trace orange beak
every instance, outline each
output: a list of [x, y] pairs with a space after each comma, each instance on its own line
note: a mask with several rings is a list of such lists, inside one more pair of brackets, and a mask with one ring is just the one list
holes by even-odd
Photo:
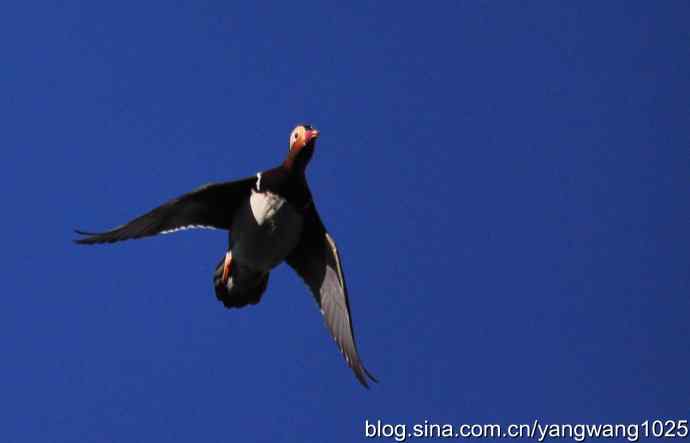
[[307, 131], [305, 135], [306, 141], [306, 143], [308, 143], [318, 138], [320, 133], [319, 132], [319, 131], [315, 129], [310, 129], [312, 130]]

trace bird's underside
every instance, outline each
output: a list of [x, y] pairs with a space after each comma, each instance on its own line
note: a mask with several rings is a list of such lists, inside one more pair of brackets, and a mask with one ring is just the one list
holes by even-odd
[[214, 287], [217, 298], [228, 308], [239, 307], [258, 303], [267, 286], [270, 271], [287, 257], [295, 248], [302, 233], [303, 215], [283, 198], [271, 192], [260, 192], [252, 190], [249, 200], [238, 209], [232, 224], [228, 250], [214, 272]]
[[[313, 143], [318, 133], [305, 125], [300, 132], [293, 131], [288, 159], [281, 166], [242, 180], [208, 185], [170, 201], [137, 218], [112, 230], [100, 233], [77, 232], [85, 237], [75, 240], [79, 244], [110, 243], [200, 227], [230, 230], [228, 250], [220, 260], [213, 273], [213, 283], [216, 296], [227, 308], [239, 308], [258, 303], [267, 287], [271, 270], [284, 261], [296, 271], [309, 287], [324, 317], [327, 326], [343, 355], [359, 381], [367, 388], [369, 380], [376, 381], [361, 362], [356, 348], [345, 281], [340, 257], [332, 237], [328, 234], [313, 203], [303, 170], [311, 155], [305, 160], [300, 157], [300, 153], [313, 148]], [[292, 170], [302, 165], [298, 174]], [[315, 134], [309, 139], [310, 130]]]

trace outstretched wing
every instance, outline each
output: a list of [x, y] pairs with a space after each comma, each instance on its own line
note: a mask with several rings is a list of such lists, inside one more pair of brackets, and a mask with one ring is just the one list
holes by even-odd
[[85, 244], [110, 243], [125, 240], [151, 236], [183, 229], [203, 227], [221, 229], [230, 229], [234, 213], [243, 201], [245, 196], [249, 195], [252, 187], [256, 181], [256, 176], [241, 180], [207, 185], [169, 201], [145, 214], [125, 224], [106, 232], [94, 233], [77, 230], [76, 232], [87, 237], [75, 240], [76, 243]]
[[378, 382], [366, 369], [360, 359], [357, 350], [353, 330], [346, 286], [340, 257], [334, 241], [325, 228], [316, 210], [312, 204], [305, 215], [305, 223], [299, 244], [286, 260], [289, 265], [298, 273], [308, 286], [313, 294], [325, 319], [326, 325], [346, 360], [347, 364], [351, 367], [361, 384], [368, 388], [368, 379]]

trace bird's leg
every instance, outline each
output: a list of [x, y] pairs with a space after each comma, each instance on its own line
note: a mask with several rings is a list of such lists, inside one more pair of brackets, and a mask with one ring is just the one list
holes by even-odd
[[228, 280], [232, 270], [232, 255], [230, 250], [226, 254], [224, 263], [223, 267], [222, 282], [225, 285], [227, 285]]

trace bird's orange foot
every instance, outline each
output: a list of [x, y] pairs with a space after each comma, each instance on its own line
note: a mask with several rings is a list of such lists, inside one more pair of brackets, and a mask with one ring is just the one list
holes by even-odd
[[232, 255], [230, 250], [226, 254], [224, 263], [223, 267], [222, 282], [225, 285], [227, 285], [228, 280], [232, 270]]

